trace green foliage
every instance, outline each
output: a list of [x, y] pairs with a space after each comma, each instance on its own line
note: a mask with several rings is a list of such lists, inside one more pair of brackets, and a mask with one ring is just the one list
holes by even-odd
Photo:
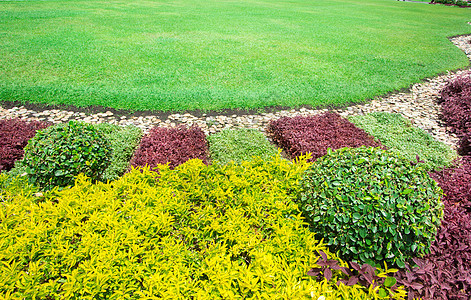
[[109, 143], [105, 136], [92, 126], [84, 123], [70, 121], [68, 124], [58, 124], [37, 132], [37, 134], [27, 144], [23, 160], [19, 163], [19, 167], [23, 166], [32, 184], [37, 185], [44, 189], [49, 190], [56, 186], [63, 187], [72, 184], [75, 178], [78, 174], [83, 173], [94, 180], [98, 180], [108, 165], [110, 160], [111, 152]]
[[30, 185], [26, 176], [22, 176], [18, 174], [10, 174], [12, 171], [5, 173], [0, 176], [0, 203], [8, 200], [5, 197], [5, 195], [15, 195], [19, 193], [30, 196], [37, 192], [39, 192], [39, 188], [36, 186]]
[[[378, 287], [335, 285], [341, 275], [340, 271], [334, 270], [330, 281], [323, 280], [317, 281], [306, 273], [310, 268], [315, 267], [321, 250], [331, 259], [337, 259], [306, 227], [293, 200], [299, 189], [299, 181], [309, 165], [304, 157], [293, 164], [277, 156], [270, 160], [257, 159], [253, 161], [236, 164], [206, 166], [199, 160], [191, 160], [173, 170], [161, 165], [158, 173], [143, 169], [135, 169], [118, 180], [107, 184], [99, 182], [94, 184], [86, 177], [79, 175], [74, 186], [61, 191], [53, 190], [38, 197], [33, 190], [7, 188], [0, 190], [0, 262], [0, 295], [7, 299], [259, 299], [323, 299], [390, 299], [378, 297]], [[401, 288], [393, 298], [404, 299], [405, 293]], [[6, 180], [6, 175], [0, 175], [0, 187]], [[339, 261], [340, 265], [347, 266], [345, 262]]]
[[430, 170], [438, 169], [450, 165], [457, 155], [450, 147], [443, 143], [434, 139], [431, 135], [419, 128], [415, 127], [406, 119], [399, 114], [395, 114], [384, 112], [376, 112], [365, 115], [349, 116], [349, 120], [379, 140], [382, 144], [413, 162], [417, 162], [416, 156], [419, 156], [420, 160], [424, 161], [423, 165], [425, 169]]
[[250, 160], [254, 156], [258, 156], [265, 160], [277, 154], [277, 150], [270, 143], [262, 132], [254, 129], [236, 129], [234, 130], [224, 130], [218, 133], [210, 135], [207, 138], [210, 149], [210, 156], [212, 160], [216, 160], [221, 163], [226, 164], [232, 161], [239, 163], [246, 160]]
[[442, 192], [436, 183], [420, 165], [411, 165], [409, 161], [394, 153], [375, 148], [343, 148], [322, 157], [307, 171], [301, 184], [302, 191], [299, 200], [300, 209], [319, 238], [324, 238], [331, 250], [338, 251], [339, 256], [346, 260], [355, 260], [372, 264], [384, 261], [403, 267], [406, 260], [427, 253], [431, 243], [435, 237], [443, 212], [443, 206], [440, 200]]
[[110, 163], [109, 165], [101, 176], [101, 180], [105, 182], [115, 180], [122, 176], [129, 167], [131, 158], [140, 142], [142, 135], [142, 130], [134, 125], [123, 127], [106, 123], [94, 125], [97, 130], [103, 133], [106, 138], [110, 143], [112, 154], [110, 158]]

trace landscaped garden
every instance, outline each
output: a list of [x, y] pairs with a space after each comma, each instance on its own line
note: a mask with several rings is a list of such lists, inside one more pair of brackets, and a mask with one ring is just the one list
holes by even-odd
[[[443, 122], [458, 139], [457, 150], [439, 141], [397, 113], [377, 112], [344, 117], [332, 111], [306, 116], [287, 116], [273, 119], [264, 130], [228, 128], [207, 136], [199, 126], [155, 127], [145, 132], [140, 127], [76, 122], [58, 123], [20, 119], [0, 119], [0, 296], [9, 299], [469, 299], [471, 285], [471, 73], [464, 74], [441, 89], [439, 98]], [[0, 36], [8, 44], [0, 44], [5, 73], [0, 74], [0, 100], [11, 100], [156, 110], [242, 108], [261, 108], [271, 105], [343, 105], [407, 86], [424, 77], [470, 64], [445, 37], [470, 32], [468, 9], [383, 0], [296, 2], [185, 1], [136, 1], [4, 1], [0, 25], [12, 30]]]

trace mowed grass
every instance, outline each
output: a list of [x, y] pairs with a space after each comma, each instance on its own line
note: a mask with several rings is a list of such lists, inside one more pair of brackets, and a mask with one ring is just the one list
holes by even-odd
[[215, 110], [227, 108], [259, 108], [268, 106], [337, 105], [358, 101], [404, 87], [441, 72], [467, 66], [469, 62], [464, 54], [449, 42], [447, 37], [471, 32], [471, 14], [468, 9], [389, 0], [297, 0], [285, 1], [263, 0], [200, 0], [152, 1], [144, 0], [108, 1], [45, 0], [41, 1], [0, 1], [0, 100], [9, 101], [13, 100], [82, 106], [97, 105], [121, 109], [162, 111], [177, 110]]

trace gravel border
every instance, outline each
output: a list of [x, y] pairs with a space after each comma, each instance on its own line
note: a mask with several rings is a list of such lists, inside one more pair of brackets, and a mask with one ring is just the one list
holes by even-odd
[[[32, 104], [27, 104], [20, 106], [16, 103], [1, 102], [0, 111], [0, 119], [19, 118], [29, 120], [35, 120], [48, 121], [54, 123], [61, 123], [76, 120], [94, 124], [106, 122], [123, 126], [132, 125], [139, 126], [146, 134], [153, 126], [170, 127], [175, 127], [182, 124], [187, 126], [198, 125], [207, 135], [229, 128], [252, 128], [264, 131], [270, 121], [286, 116], [295, 116], [299, 115], [306, 116], [314, 115], [328, 111], [328, 109], [311, 109], [303, 107], [296, 109], [270, 109], [271, 111], [258, 113], [254, 112], [235, 111], [205, 113], [166, 113], [156, 114], [148, 113], [127, 114], [111, 109], [103, 112], [87, 113], [87, 108], [83, 109], [69, 107], [69, 109], [51, 109], [44, 105]], [[457, 136], [449, 133], [448, 129], [440, 119], [439, 92], [448, 82], [459, 76], [470, 75], [470, 66], [464, 70], [453, 72], [425, 80], [412, 86], [407, 92], [399, 92], [376, 98], [369, 102], [331, 110], [345, 117], [351, 115], [364, 114], [377, 111], [382, 111], [402, 114], [406, 118], [410, 120], [414, 125], [425, 130], [437, 139], [457, 149]], [[462, 35], [450, 39], [451, 42], [465, 52], [471, 61], [471, 35]]]

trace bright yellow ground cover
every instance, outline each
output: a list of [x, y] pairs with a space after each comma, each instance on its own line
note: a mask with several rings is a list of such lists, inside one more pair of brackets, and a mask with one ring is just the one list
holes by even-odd
[[[173, 170], [163, 166], [159, 173], [143, 169], [135, 169], [118, 180], [107, 184], [91, 182], [83, 176], [79, 176], [74, 187], [39, 194], [20, 178], [12, 180], [0, 174], [0, 297], [8, 299], [305, 299], [377, 299], [377, 294], [373, 290], [358, 286], [349, 287], [335, 284], [340, 273], [335, 273], [331, 281], [317, 281], [306, 274], [309, 269], [316, 266], [320, 250], [326, 252], [331, 259], [337, 258], [305, 227], [294, 200], [301, 175], [309, 166], [304, 158], [294, 163], [283, 160], [278, 156], [268, 161], [256, 160], [238, 165], [204, 165], [198, 160], [192, 160]], [[398, 299], [404, 299], [405, 291], [394, 295]]]

